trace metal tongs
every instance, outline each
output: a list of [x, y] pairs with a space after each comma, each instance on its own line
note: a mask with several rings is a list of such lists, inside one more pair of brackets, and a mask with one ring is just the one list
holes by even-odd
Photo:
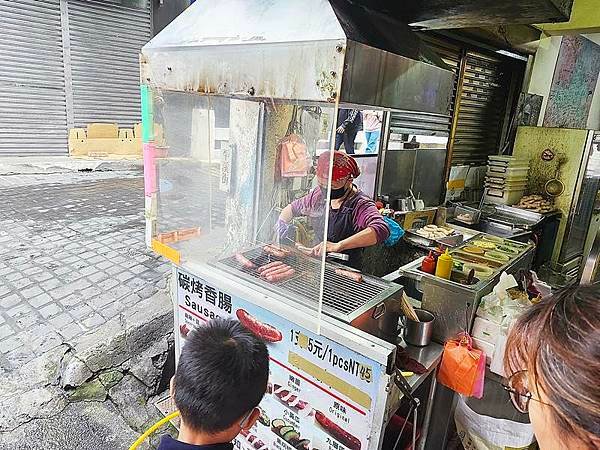
[[418, 418], [418, 408], [420, 405], [420, 400], [413, 395], [410, 385], [403, 375], [400, 369], [396, 368], [394, 372], [394, 381], [402, 393], [404, 397], [408, 399], [410, 406], [409, 410], [407, 414], [407, 418], [401, 428], [393, 449], [396, 450], [399, 444], [409, 418], [413, 413], [412, 447], [413, 450], [416, 450], [417, 422]]
[[332, 252], [328, 252], [326, 255], [327, 258], [338, 259], [338, 260], [347, 261], [349, 260], [349, 255], [342, 253]]

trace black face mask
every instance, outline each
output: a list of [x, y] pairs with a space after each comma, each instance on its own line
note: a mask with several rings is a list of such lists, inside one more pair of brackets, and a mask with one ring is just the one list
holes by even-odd
[[[333, 200], [342, 198], [345, 195], [347, 191], [346, 186], [344, 186], [338, 189], [331, 189], [331, 193], [330, 198]], [[321, 187], [321, 190], [323, 194], [324, 197], [327, 193], [327, 189], [325, 187]]]

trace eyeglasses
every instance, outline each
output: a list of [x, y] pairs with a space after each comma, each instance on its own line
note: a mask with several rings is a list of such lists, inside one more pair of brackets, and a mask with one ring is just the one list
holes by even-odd
[[522, 413], [528, 413], [530, 400], [533, 400], [545, 405], [551, 406], [538, 399], [534, 398], [529, 388], [529, 378], [525, 369], [514, 373], [508, 378], [507, 383], [502, 385], [505, 390], [509, 392], [512, 403], [517, 410]]

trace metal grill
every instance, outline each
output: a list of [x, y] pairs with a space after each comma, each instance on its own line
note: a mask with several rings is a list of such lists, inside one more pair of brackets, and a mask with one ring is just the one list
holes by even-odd
[[[256, 270], [245, 268], [234, 257], [224, 258], [220, 263], [243, 274], [245, 278], [272, 290], [276, 287], [278, 291], [288, 291], [307, 300], [314, 305], [318, 304], [320, 275], [320, 260], [312, 258], [301, 253], [293, 253], [283, 259], [271, 257], [259, 247], [243, 253], [250, 260], [259, 267], [274, 261], [279, 260], [293, 268], [296, 272], [295, 276], [282, 282], [272, 283], [264, 281]], [[326, 262], [323, 295], [324, 310], [329, 309], [327, 312], [350, 314], [373, 302], [379, 302], [393, 295], [400, 287], [377, 278], [363, 275], [363, 282], [357, 282], [336, 273], [335, 269], [344, 267]]]

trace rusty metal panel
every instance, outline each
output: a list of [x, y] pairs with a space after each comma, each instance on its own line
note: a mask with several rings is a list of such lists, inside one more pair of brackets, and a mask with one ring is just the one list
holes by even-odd
[[270, 45], [255, 44], [237, 45], [224, 47], [202, 46], [184, 50], [154, 49], [144, 49], [142, 56], [142, 77], [144, 82], [165, 89], [198, 93], [260, 98], [295, 99], [303, 101], [332, 102], [336, 99], [341, 79], [340, 75], [343, 62], [343, 53], [336, 50], [341, 41], [331, 40], [289, 45], [274, 44]]

